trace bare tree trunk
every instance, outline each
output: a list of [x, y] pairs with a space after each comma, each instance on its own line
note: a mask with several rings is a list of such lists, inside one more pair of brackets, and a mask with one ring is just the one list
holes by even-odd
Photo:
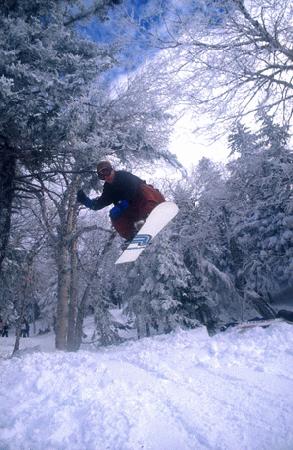
[[14, 347], [12, 355], [13, 355], [19, 350], [20, 346], [21, 329], [21, 325], [24, 317], [23, 312], [19, 317], [16, 324], [16, 337], [14, 345]]
[[35, 336], [36, 333], [36, 301], [34, 298], [33, 309], [33, 332]]
[[23, 276], [23, 284], [21, 292], [19, 293], [19, 297], [17, 300], [16, 309], [18, 316], [16, 323], [16, 335], [14, 347], [12, 355], [13, 355], [18, 351], [20, 347], [21, 329], [22, 324], [24, 320], [25, 313], [25, 309], [27, 290], [27, 276], [29, 268], [30, 267], [26, 268], [22, 276]]
[[89, 278], [89, 282], [85, 289], [84, 293], [80, 302], [77, 309], [77, 313], [75, 329], [75, 352], [79, 349], [82, 341], [83, 325], [83, 320], [84, 320], [87, 302], [91, 287], [97, 276], [98, 270], [100, 263], [100, 258], [107, 253], [107, 252], [111, 247], [111, 245], [116, 235], [115, 231], [110, 231], [110, 235], [108, 240], [107, 240], [101, 253], [98, 258], [95, 266]]
[[82, 342], [83, 328], [83, 321], [85, 316], [85, 312], [87, 301], [89, 295], [90, 289], [90, 283], [86, 288], [83, 295], [82, 299], [79, 305], [78, 310], [76, 322], [76, 326], [75, 335], [76, 336], [75, 341], [76, 346], [75, 348], [76, 352], [79, 349]]
[[13, 351], [13, 354], [19, 350], [20, 345], [21, 331], [21, 327], [25, 318], [26, 308], [27, 304], [27, 300], [31, 295], [31, 285], [33, 265], [33, 261], [37, 254], [40, 250], [42, 246], [43, 237], [42, 237], [36, 241], [26, 256], [25, 260], [23, 262], [23, 270], [22, 272], [23, 284], [21, 292], [20, 291], [16, 309], [18, 314], [18, 318], [16, 324], [16, 338]]
[[65, 194], [59, 209], [60, 224], [58, 252], [58, 296], [57, 313], [56, 336], [56, 348], [60, 350], [75, 350], [75, 331], [77, 312], [77, 237], [74, 237], [76, 233], [76, 227], [78, 210], [75, 197], [79, 179], [78, 175], [74, 177]]
[[55, 344], [57, 349], [62, 350], [67, 350], [68, 317], [69, 301], [70, 294], [71, 276], [70, 257], [67, 243], [62, 239], [58, 246], [58, 295], [57, 312], [56, 335]]
[[144, 336], [143, 330], [145, 325], [143, 321], [140, 313], [135, 313], [136, 315], [136, 321], [137, 337], [138, 339], [142, 339]]
[[76, 334], [77, 330], [76, 328], [77, 324], [78, 306], [78, 290], [77, 286], [78, 280], [78, 272], [77, 267], [78, 263], [77, 252], [77, 239], [73, 239], [70, 245], [71, 274], [70, 287], [70, 297], [68, 319], [68, 326], [67, 349], [70, 351], [75, 351], [77, 348], [77, 338]]
[[[76, 175], [68, 186], [67, 190], [64, 194], [61, 204], [57, 205], [59, 212], [60, 224], [57, 238], [58, 286], [57, 312], [56, 323], [56, 336], [55, 343], [57, 349], [62, 350], [77, 351], [81, 343], [83, 316], [84, 318], [84, 304], [79, 310], [78, 305], [78, 255], [77, 248], [78, 238], [83, 232], [90, 231], [97, 228], [96, 226], [92, 227], [86, 227], [78, 232], [77, 231], [78, 206], [76, 202], [76, 192], [79, 186], [80, 176]], [[106, 252], [110, 246], [116, 234], [111, 232], [111, 237], [104, 247], [102, 254]]]
[[14, 196], [14, 183], [15, 179], [16, 159], [6, 147], [0, 141], [0, 274], [3, 261], [6, 255], [6, 251], [9, 239], [11, 223], [11, 217], [12, 203]]

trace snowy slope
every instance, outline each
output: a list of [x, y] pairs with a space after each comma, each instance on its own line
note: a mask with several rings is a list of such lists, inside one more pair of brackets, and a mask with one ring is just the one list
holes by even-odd
[[[68, 449], [72, 450], [121, 449], [176, 450], [199, 449], [248, 449], [293, 450], [293, 326], [283, 323], [278, 323], [266, 329], [258, 328], [239, 333], [232, 329], [210, 339], [204, 329], [189, 331], [179, 331], [171, 335], [155, 337], [95, 351], [81, 351], [77, 353], [49, 352], [24, 353], [18, 357], [0, 360], [1, 383], [0, 388], [0, 450], [43, 450]], [[29, 345], [44, 344], [44, 339], [32, 338]]]

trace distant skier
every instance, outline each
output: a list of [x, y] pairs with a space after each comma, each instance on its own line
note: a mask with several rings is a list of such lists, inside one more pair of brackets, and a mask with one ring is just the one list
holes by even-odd
[[3, 329], [2, 332], [2, 337], [8, 337], [8, 335], [9, 327], [7, 323], [4, 323]]
[[95, 199], [90, 199], [81, 189], [77, 194], [77, 201], [92, 210], [99, 210], [114, 203], [114, 207], [110, 211], [110, 218], [113, 226], [119, 234], [119, 235], [127, 240], [131, 240], [143, 224], [145, 220], [152, 210], [159, 204], [165, 201], [164, 196], [156, 189], [132, 173], [122, 170], [115, 170], [109, 161], [100, 161], [97, 166], [98, 178], [105, 181], [102, 194], [101, 196]]
[[25, 319], [24, 318], [21, 326], [21, 337], [25, 338], [28, 337], [29, 337], [30, 327], [28, 321]]

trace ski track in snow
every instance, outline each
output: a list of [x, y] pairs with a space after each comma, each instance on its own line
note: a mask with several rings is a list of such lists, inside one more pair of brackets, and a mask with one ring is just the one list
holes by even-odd
[[[188, 450], [193, 449], [240, 450], [293, 450], [293, 329], [291, 325], [279, 323], [266, 329], [257, 328], [239, 332], [232, 330], [210, 338], [204, 329], [177, 332], [167, 336], [159, 336], [92, 351], [80, 351], [76, 353], [52, 352], [24, 352], [11, 359], [2, 359], [0, 369], [1, 378], [0, 393], [0, 450], [7, 450], [125, 450]], [[28, 345], [36, 345], [36, 338], [21, 341]]]

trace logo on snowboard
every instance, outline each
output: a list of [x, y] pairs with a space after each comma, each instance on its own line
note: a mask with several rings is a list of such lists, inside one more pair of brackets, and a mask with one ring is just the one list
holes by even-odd
[[[131, 250], [139, 247], [140, 248], [146, 247], [148, 245], [152, 238], [152, 236], [148, 234], [139, 234], [134, 237], [129, 245], [128, 249], [130, 249]], [[132, 245], [134, 245], [137, 247], [132, 247]]]

